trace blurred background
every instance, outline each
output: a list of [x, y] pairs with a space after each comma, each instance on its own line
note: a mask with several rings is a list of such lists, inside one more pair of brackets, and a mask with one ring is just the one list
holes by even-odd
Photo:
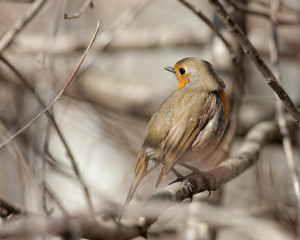
[[[99, 35], [75, 78], [61, 98], [57, 101], [49, 114], [43, 116], [15, 139], [0, 150], [0, 200], [28, 212], [61, 216], [65, 211], [72, 215], [85, 214], [93, 208], [96, 213], [118, 216], [133, 177], [133, 169], [138, 151], [142, 143], [147, 123], [152, 114], [169, 94], [177, 88], [175, 76], [164, 70], [164, 66], [172, 66], [183, 57], [200, 57], [212, 63], [226, 83], [231, 113], [230, 133], [218, 162], [235, 153], [247, 132], [258, 122], [276, 117], [274, 93], [252, 63], [244, 54], [206, 1], [189, 1], [208, 17], [233, 47], [238, 57], [238, 67], [233, 65], [230, 53], [222, 42], [203, 21], [179, 1], [169, 0], [93, 0], [93, 8], [84, 0], [18, 1], [0, 1], [0, 138], [2, 142], [26, 124], [51, 102], [62, 88], [77, 65], [95, 31], [97, 20], [101, 21]], [[293, 186], [291, 171], [287, 163], [281, 140], [279, 140], [268, 144], [264, 147], [257, 163], [240, 176], [225, 185], [207, 199], [207, 192], [195, 197], [191, 204], [182, 204], [167, 211], [149, 230], [148, 239], [293, 239], [296, 235], [299, 215], [296, 195]], [[280, 2], [276, 24], [279, 42], [279, 67], [282, 84], [296, 105], [300, 105], [300, 0], [285, 0]], [[272, 1], [264, 0], [241, 1], [229, 0], [223, 2], [229, 12], [237, 21], [270, 67], [270, 46], [273, 38], [269, 15], [272, 10]], [[135, 206], [158, 191], [154, 189], [158, 168], [142, 181], [126, 215], [133, 214]], [[299, 128], [291, 132], [295, 162], [299, 167]], [[78, 18], [65, 19], [64, 15], [75, 16], [85, 4], [87, 7]], [[171, 172], [162, 187], [175, 179]], [[3, 219], [8, 218], [7, 209], [2, 208]]]

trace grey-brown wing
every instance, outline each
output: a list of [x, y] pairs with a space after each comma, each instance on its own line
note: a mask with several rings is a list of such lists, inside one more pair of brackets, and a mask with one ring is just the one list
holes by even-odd
[[204, 128], [216, 109], [217, 96], [211, 93], [202, 105], [202, 107], [196, 116], [191, 116], [187, 122], [180, 122], [172, 127], [168, 133], [166, 140], [163, 160], [162, 161], [163, 166], [159, 175], [156, 186], [160, 184], [182, 155], [192, 144], [195, 139], [202, 129]]

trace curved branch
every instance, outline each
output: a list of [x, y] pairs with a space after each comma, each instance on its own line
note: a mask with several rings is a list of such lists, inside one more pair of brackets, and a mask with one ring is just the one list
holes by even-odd
[[[136, 219], [123, 219], [120, 223], [111, 218], [103, 218], [97, 220], [93, 218], [78, 216], [79, 217], [57, 219], [44, 217], [42, 218], [35, 216], [34, 219], [25, 218], [21, 221], [13, 222], [5, 224], [0, 230], [0, 237], [13, 237], [24, 236], [31, 237], [46, 234], [57, 234], [64, 235], [76, 232], [78, 236], [89, 239], [117, 239], [122, 240], [127, 239], [131, 239], [138, 236], [145, 236], [148, 228], [156, 221], [160, 214], [169, 207], [190, 197], [195, 194], [207, 190], [208, 186], [212, 189], [217, 189], [223, 184], [233, 179], [242, 173], [256, 162], [264, 143], [274, 140], [280, 136], [280, 132], [276, 121], [262, 122], [253, 127], [249, 132], [239, 150], [233, 157], [229, 158], [223, 162], [216, 168], [210, 171], [204, 173], [207, 183], [198, 175], [194, 173], [186, 176], [193, 188], [185, 181], [179, 181], [168, 186], [150, 198], [146, 203], [141, 216], [147, 216]], [[287, 122], [289, 128], [297, 126], [290, 117]]]

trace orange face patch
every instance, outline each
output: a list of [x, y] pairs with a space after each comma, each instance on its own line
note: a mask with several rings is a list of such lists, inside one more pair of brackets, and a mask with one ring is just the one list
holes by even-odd
[[176, 71], [176, 75], [178, 82], [178, 86], [177, 90], [178, 89], [182, 88], [189, 83], [189, 81], [187, 77], [188, 75], [188, 73], [186, 72], [182, 75], [181, 75], [179, 70], [181, 69], [179, 68], [183, 68], [185, 67], [180, 64], [176, 64], [174, 67], [175, 73]]

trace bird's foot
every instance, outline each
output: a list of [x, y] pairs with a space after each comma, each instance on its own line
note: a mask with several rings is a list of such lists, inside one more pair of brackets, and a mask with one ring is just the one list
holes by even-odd
[[190, 198], [192, 202], [193, 198], [193, 193], [194, 187], [191, 181], [187, 178], [181, 174], [176, 170], [173, 167], [172, 169], [173, 173], [177, 176], [177, 179], [173, 181], [168, 185], [170, 185], [177, 182], [182, 181], [188, 186], [190, 194], [189, 198]]
[[204, 172], [200, 171], [198, 168], [182, 163], [183, 164], [179, 164], [186, 168], [190, 170], [192, 170], [193, 173], [199, 175], [199, 176], [203, 181], [207, 190], [209, 193], [207, 197], [209, 197], [211, 194], [211, 188], [209, 182], [209, 180]]

